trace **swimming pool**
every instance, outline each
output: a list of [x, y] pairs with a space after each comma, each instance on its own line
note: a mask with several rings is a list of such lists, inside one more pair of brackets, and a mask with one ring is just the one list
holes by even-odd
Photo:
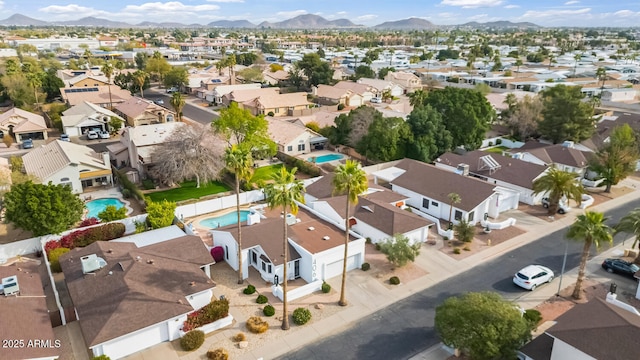
[[[207, 218], [200, 221], [199, 224], [204, 227], [212, 228], [213, 229], [230, 225], [237, 223], [237, 213], [238, 212], [235, 211], [219, 216]], [[248, 210], [240, 210], [240, 218], [241, 222], [247, 221], [248, 215], [252, 212]]]
[[124, 207], [124, 203], [120, 200], [116, 198], [102, 198], [93, 200], [86, 203], [85, 206], [88, 210], [87, 219], [92, 217], [97, 218], [99, 213], [105, 210], [107, 206], [111, 205], [116, 207], [118, 209]]
[[[340, 154], [325, 154], [327, 155], [323, 155], [316, 157], [315, 158], [315, 163], [317, 164], [338, 160], [344, 159], [344, 155]], [[307, 159], [307, 161], [312, 162], [314, 162], [314, 157], [311, 157]]]

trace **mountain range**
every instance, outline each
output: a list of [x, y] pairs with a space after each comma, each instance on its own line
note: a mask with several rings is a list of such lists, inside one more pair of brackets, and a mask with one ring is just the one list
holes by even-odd
[[[56, 21], [50, 22], [31, 18], [21, 14], [14, 14], [8, 18], [0, 21], [0, 26], [34, 26], [38, 27], [55, 26], [86, 26], [120, 28], [138, 27], [143, 28], [240, 28], [305, 29], [366, 29], [366, 26], [355, 24], [347, 19], [328, 20], [320, 16], [311, 14], [300, 15], [293, 18], [278, 22], [263, 22], [257, 25], [245, 20], [223, 20], [215, 21], [205, 25], [199, 24], [185, 24], [173, 22], [151, 22], [147, 21], [135, 24], [92, 17], [85, 17], [77, 20], [67, 21]], [[424, 30], [433, 29], [439, 26], [421, 18], [410, 18], [396, 21], [391, 21], [370, 27], [372, 29], [406, 30]], [[514, 23], [507, 21], [495, 21], [497, 22], [483, 23], [471, 22], [456, 26], [479, 28], [535, 28], [540, 26], [530, 23]]]

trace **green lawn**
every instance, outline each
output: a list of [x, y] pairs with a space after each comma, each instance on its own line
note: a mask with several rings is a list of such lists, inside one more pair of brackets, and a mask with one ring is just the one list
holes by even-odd
[[196, 188], [196, 180], [181, 183], [179, 188], [163, 191], [150, 193], [146, 195], [150, 199], [155, 202], [160, 201], [165, 199], [169, 201], [177, 202], [191, 199], [195, 199], [206, 196], [228, 191], [231, 189], [226, 185], [216, 181], [210, 182], [206, 184], [201, 184], [200, 188]]
[[284, 165], [280, 164], [273, 165], [265, 166], [255, 169], [254, 173], [251, 179], [250, 178], [250, 183], [255, 183], [259, 181], [266, 181], [271, 179], [273, 174], [280, 170], [280, 168]]
[[490, 152], [495, 153], [502, 154], [503, 151], [508, 150], [508, 148], [504, 146], [497, 146], [484, 150], [486, 152]]

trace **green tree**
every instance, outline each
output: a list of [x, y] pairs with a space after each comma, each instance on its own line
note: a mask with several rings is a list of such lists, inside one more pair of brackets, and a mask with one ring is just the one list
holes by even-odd
[[253, 173], [253, 161], [250, 150], [245, 146], [234, 145], [226, 149], [225, 156], [225, 160], [226, 168], [234, 175], [235, 181], [236, 204], [237, 220], [237, 226], [238, 236], [237, 240], [238, 244], [238, 250], [237, 254], [238, 258], [238, 284], [243, 284], [242, 250], [242, 237], [241, 232], [242, 228], [241, 224], [240, 197], [240, 183], [248, 181], [251, 177]]
[[334, 70], [331, 67], [329, 63], [321, 60], [317, 53], [306, 53], [300, 61], [297, 62], [300, 69], [307, 77], [309, 87], [318, 85], [319, 84], [330, 84], [332, 80]]
[[590, 160], [590, 168], [595, 171], [604, 179], [603, 183], [606, 185], [605, 192], [610, 193], [612, 185], [616, 185], [622, 180], [634, 172], [639, 158], [637, 140], [636, 135], [633, 130], [628, 124], [614, 128], [609, 138], [609, 142], [603, 145]]
[[441, 115], [432, 106], [416, 106], [407, 118], [407, 123], [413, 136], [411, 141], [407, 146], [407, 157], [425, 162], [431, 162], [439, 156], [453, 148], [453, 138], [450, 132], [446, 127]]
[[60, 89], [65, 87], [64, 83], [56, 74], [56, 69], [50, 68], [44, 74], [42, 80], [42, 90], [46, 95], [46, 101], [50, 102], [54, 100], [55, 98], [60, 97]]
[[400, 117], [385, 118], [381, 116], [375, 118], [368, 128], [367, 134], [363, 136], [356, 146], [356, 151], [370, 159], [386, 162], [399, 159], [406, 157], [406, 145], [412, 141], [410, 126]]
[[453, 141], [452, 147], [462, 146], [471, 150], [479, 148], [491, 123], [495, 117], [495, 112], [493, 108], [482, 94], [471, 89], [467, 89], [452, 87], [446, 87], [445, 89], [432, 91], [429, 92], [425, 100], [425, 105], [429, 105], [435, 110], [440, 113], [446, 128], [450, 133]]
[[178, 118], [178, 121], [182, 121], [182, 111], [184, 107], [185, 103], [185, 100], [180, 92], [174, 92], [170, 100], [170, 103], [174, 109]]
[[147, 75], [144, 71], [139, 70], [132, 74], [134, 83], [139, 89], [140, 91], [141, 98], [144, 98], [143, 90], [145, 86], [145, 84], [148, 80], [148, 76]]
[[126, 207], [117, 208], [116, 206], [112, 205], [108, 205], [103, 211], [98, 214], [98, 218], [103, 222], [109, 222], [118, 220], [126, 218], [127, 211]]
[[383, 79], [386, 77], [389, 72], [391, 72], [395, 71], [395, 68], [391, 67], [382, 67], [378, 72], [378, 78], [382, 80]]
[[171, 70], [171, 66], [166, 59], [162, 57], [158, 58], [154, 56], [147, 61], [144, 68], [147, 73], [153, 74], [156, 79], [162, 82], [166, 74]]
[[602, 67], [599, 67], [596, 71], [596, 78], [601, 82], [600, 95], [601, 96], [605, 86], [605, 83], [607, 79], [606, 69]]
[[164, 86], [168, 88], [174, 86], [178, 87], [180, 88], [188, 83], [188, 72], [186, 68], [181, 66], [173, 66], [167, 73], [164, 78]]
[[484, 292], [474, 293], [470, 292], [459, 296], [449, 298], [441, 305], [436, 308], [434, 324], [436, 330], [444, 344], [461, 350], [475, 360], [509, 359], [514, 358], [518, 349], [531, 339], [532, 326], [522, 315], [519, 309], [511, 302], [503, 299], [499, 294], [491, 292]]
[[514, 104], [510, 102], [508, 104], [509, 108], [501, 114], [504, 121], [518, 139], [525, 141], [531, 136], [535, 134], [538, 130], [539, 125], [542, 120], [542, 116], [543, 106], [541, 98], [537, 96], [533, 97], [527, 95], [520, 101], [518, 101]]
[[111, 81], [112, 75], [113, 77], [113, 72], [114, 68], [112, 62], [108, 62], [103, 65], [102, 70], [103, 73], [106, 78], [107, 76], [108, 82], [109, 102], [109, 109], [112, 109], [113, 105], [112, 104]]
[[355, 73], [354, 74], [351, 78], [353, 79], [351, 80], [357, 80], [361, 78], [370, 78], [374, 79], [376, 78], [376, 74], [369, 66], [365, 65], [360, 65], [355, 69]]
[[0, 83], [4, 89], [4, 93], [9, 97], [16, 107], [23, 109], [30, 110], [31, 104], [35, 103], [34, 93], [31, 89], [28, 81], [24, 74], [20, 73], [8, 75], [0, 77]]
[[532, 187], [534, 195], [541, 194], [547, 194], [549, 201], [549, 206], [548, 211], [549, 215], [555, 215], [557, 211], [561, 199], [573, 200], [579, 204], [581, 201], [581, 197], [584, 192], [582, 185], [577, 180], [577, 174], [560, 170], [555, 168], [550, 168], [544, 175], [534, 180]]
[[[635, 235], [634, 241], [631, 248], [635, 248], [637, 245], [640, 249], [640, 208], [636, 208], [630, 212], [626, 215], [620, 219], [619, 223], [618, 223], [613, 227], [614, 231], [614, 235], [620, 233], [626, 233]], [[640, 254], [635, 258], [634, 263], [640, 265]]]
[[332, 144], [337, 145], [347, 145], [350, 137], [351, 129], [351, 124], [352, 118], [347, 114], [340, 114], [334, 121], [335, 125], [327, 128], [326, 132], [323, 132], [323, 135], [327, 137]]
[[414, 262], [416, 257], [420, 254], [421, 243], [417, 242], [413, 244], [409, 244], [410, 240], [405, 236], [401, 234], [396, 234], [391, 238], [383, 241], [380, 246], [380, 251], [386, 255], [389, 262], [398, 267], [403, 267], [409, 262]]
[[571, 140], [577, 142], [590, 138], [594, 131], [594, 124], [592, 108], [586, 103], [581, 101], [584, 97], [579, 86], [556, 85], [541, 92], [543, 105], [542, 114], [542, 120], [537, 127], [540, 134], [554, 143], [558, 143], [567, 140]]
[[137, 52], [134, 58], [137, 70], [141, 70], [145, 69], [146, 64], [149, 58], [147, 54], [143, 52]]
[[347, 306], [346, 295], [346, 277], [348, 253], [349, 235], [350, 223], [349, 212], [350, 206], [358, 203], [358, 196], [364, 193], [368, 188], [368, 182], [367, 177], [359, 162], [352, 160], [348, 160], [343, 164], [339, 165], [334, 171], [334, 176], [332, 181], [333, 191], [338, 194], [346, 194], [345, 220], [345, 236], [344, 243], [343, 266], [341, 289], [341, 293], [339, 305], [343, 306]]
[[146, 211], [147, 213], [147, 222], [152, 229], [156, 229], [170, 226], [173, 222], [175, 217], [175, 212], [176, 206], [175, 202], [171, 202], [166, 200], [163, 200], [159, 202], [154, 202], [147, 199]]
[[115, 116], [111, 116], [108, 125], [111, 133], [117, 133], [117, 131], [121, 129], [123, 124], [123, 120], [120, 118]]
[[6, 210], [6, 218], [20, 228], [31, 231], [34, 236], [60, 233], [68, 229], [81, 220], [84, 205], [77, 195], [72, 193], [72, 189], [67, 185], [36, 184], [31, 181], [12, 185], [10, 191], [4, 195], [4, 206]]
[[427, 91], [420, 89], [408, 94], [408, 96], [410, 101], [410, 105], [415, 107], [421, 105], [423, 105], [427, 97], [428, 93]]
[[222, 135], [227, 142], [229, 146], [236, 144], [246, 144], [253, 151], [266, 151], [271, 155], [276, 152], [275, 144], [271, 139], [268, 132], [268, 123], [262, 115], [258, 116], [254, 116], [249, 110], [240, 108], [234, 101], [229, 107], [220, 111], [220, 117], [211, 123], [215, 132]]
[[612, 243], [613, 239], [612, 234], [612, 229], [606, 224], [607, 218], [605, 218], [603, 213], [592, 211], [587, 211], [583, 214], [578, 215], [574, 223], [570, 226], [566, 235], [568, 239], [583, 242], [584, 244], [581, 256], [578, 275], [572, 297], [576, 299], [580, 299], [582, 295], [581, 290], [582, 285], [585, 275], [585, 270], [592, 244], [598, 248], [603, 242]]
[[283, 277], [283, 306], [282, 329], [287, 330], [290, 328], [289, 321], [287, 297], [287, 279], [288, 275], [287, 268], [289, 259], [288, 254], [289, 243], [287, 232], [288, 227], [287, 222], [287, 214], [297, 215], [298, 211], [298, 203], [304, 203], [304, 187], [303, 183], [295, 178], [295, 174], [298, 169], [294, 167], [290, 172], [284, 166], [272, 176], [273, 182], [267, 185], [265, 189], [266, 202], [271, 209], [281, 206], [283, 213]]

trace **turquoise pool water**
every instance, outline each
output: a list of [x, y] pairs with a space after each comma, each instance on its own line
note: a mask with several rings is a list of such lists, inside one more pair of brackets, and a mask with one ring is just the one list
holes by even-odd
[[[220, 227], [231, 225], [237, 223], [237, 212], [233, 211], [224, 215], [204, 219], [200, 221], [200, 225], [206, 227], [214, 229]], [[247, 220], [248, 216], [252, 211], [246, 210], [240, 210], [240, 218], [241, 222], [245, 222]]]
[[[338, 154], [329, 154], [325, 155], [322, 155], [315, 158], [315, 163], [319, 164], [332, 161], [339, 160], [344, 158], [344, 155]], [[311, 157], [306, 160], [313, 163], [313, 157]]]
[[120, 200], [116, 198], [103, 198], [86, 202], [85, 206], [88, 210], [87, 218], [93, 217], [97, 218], [99, 213], [105, 210], [106, 206], [112, 205], [119, 209], [120, 208], [124, 207], [124, 203]]

